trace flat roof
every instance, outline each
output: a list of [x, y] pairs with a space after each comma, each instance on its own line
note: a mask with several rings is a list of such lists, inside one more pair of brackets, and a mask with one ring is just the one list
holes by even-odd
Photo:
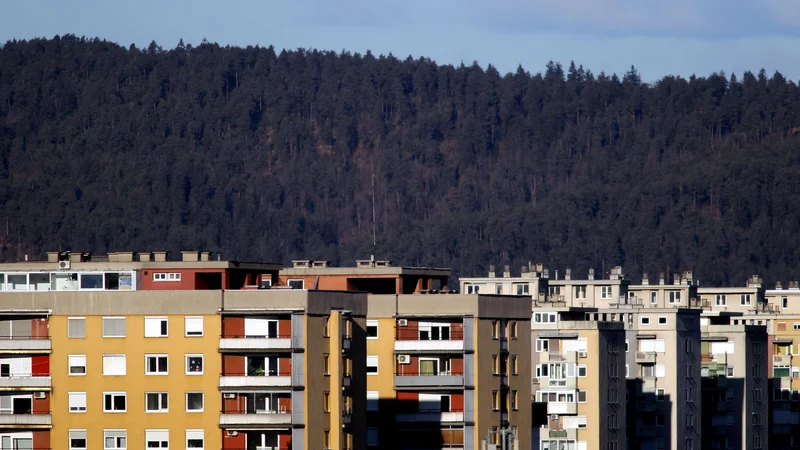
[[757, 287], [743, 286], [741, 287], [698, 287], [698, 294], [704, 294], [727, 293], [751, 293], [756, 292], [762, 288]]
[[280, 275], [294, 276], [311, 275], [334, 275], [338, 276], [359, 275], [370, 275], [387, 276], [408, 275], [449, 276], [453, 270], [446, 268], [405, 267], [396, 267], [391, 266], [387, 267], [303, 267], [297, 268], [293, 267], [281, 268]]
[[474, 294], [432, 294], [428, 295], [414, 294], [388, 294], [384, 295], [370, 294], [368, 298], [368, 318], [393, 318], [397, 317], [412, 318], [437, 317], [462, 317], [469, 316], [483, 318], [504, 318], [525, 321], [531, 321], [531, 297], [521, 296]]
[[105, 261], [71, 262], [69, 269], [59, 269], [58, 262], [36, 261], [26, 261], [10, 263], [0, 263], [0, 272], [48, 272], [55, 271], [66, 272], [86, 270], [132, 270], [155, 269], [237, 269], [250, 270], [279, 271], [284, 265], [277, 263], [247, 262], [241, 261], [168, 261], [163, 262], [153, 261], [128, 261], [124, 262], [116, 261]]

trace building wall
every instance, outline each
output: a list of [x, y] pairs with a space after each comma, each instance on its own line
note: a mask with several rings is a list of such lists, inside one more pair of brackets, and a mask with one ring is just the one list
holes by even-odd
[[[126, 317], [126, 338], [102, 338], [102, 315], [86, 315], [86, 339], [67, 339], [67, 316], [52, 316], [50, 322], [53, 353], [51, 361], [53, 389], [52, 413], [53, 417], [52, 448], [67, 448], [69, 429], [87, 429], [87, 446], [103, 448], [103, 429], [127, 429], [128, 448], [146, 448], [144, 429], [169, 429], [170, 448], [185, 448], [185, 429], [204, 429], [205, 448], [222, 448], [221, 435], [218, 427], [221, 396], [218, 391], [218, 377], [221, 372], [221, 361], [217, 352], [220, 329], [219, 315], [204, 314], [204, 333], [203, 337], [184, 337], [184, 315], [167, 315], [169, 338], [144, 338], [144, 315], [131, 315]], [[103, 376], [102, 354], [126, 354], [126, 376]], [[127, 413], [103, 413], [103, 392], [127, 392]], [[145, 413], [145, 392], [169, 392], [169, 413]], [[145, 375], [145, 354], [168, 354], [169, 374], [165, 376], [157, 375]], [[186, 391], [202, 391], [204, 395], [204, 413], [186, 413], [185, 408], [185, 395]], [[204, 371], [202, 376], [185, 374], [185, 354], [204, 354]], [[68, 376], [68, 356], [72, 354], [86, 354], [86, 376]], [[86, 413], [69, 413], [68, 392], [86, 392], [87, 408]]]
[[[530, 448], [532, 440], [531, 431], [531, 424], [533, 420], [530, 400], [531, 392], [532, 366], [529, 359], [531, 352], [531, 327], [530, 320], [525, 321], [517, 321], [517, 334], [515, 339], [509, 339], [509, 354], [517, 356], [518, 375], [509, 375], [509, 381], [510, 389], [518, 390], [518, 410], [510, 412], [510, 426], [517, 426], [517, 434], [521, 448]], [[477, 441], [475, 448], [479, 448]]]
[[[323, 430], [330, 430], [332, 426], [329, 413], [325, 413], [322, 408], [323, 392], [332, 390], [329, 376], [324, 375], [324, 361], [323, 357], [326, 353], [332, 358], [340, 355], [333, 355], [331, 351], [330, 337], [323, 336], [324, 324], [328, 323], [329, 336], [333, 336], [333, 332], [338, 330], [330, 316], [306, 315], [304, 319], [305, 327], [304, 331], [305, 349], [304, 379], [305, 383], [305, 428], [304, 432], [305, 442], [305, 449], [312, 449], [323, 448]], [[333, 444], [333, 436], [331, 436], [331, 444]]]

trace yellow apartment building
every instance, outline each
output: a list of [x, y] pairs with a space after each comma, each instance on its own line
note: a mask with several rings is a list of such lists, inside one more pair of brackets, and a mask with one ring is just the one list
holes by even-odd
[[394, 449], [445, 448], [472, 450], [481, 448], [481, 442], [488, 438], [497, 443], [500, 429], [513, 429], [519, 448], [528, 448], [531, 442], [530, 373], [530, 301], [529, 297], [465, 294], [430, 295], [370, 295], [367, 325], [367, 443], [369, 448]]

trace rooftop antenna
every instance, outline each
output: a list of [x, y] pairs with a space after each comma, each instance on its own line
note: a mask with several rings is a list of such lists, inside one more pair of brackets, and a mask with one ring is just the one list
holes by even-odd
[[373, 230], [373, 254], [377, 253], [376, 252], [376, 223], [375, 200], [375, 181], [374, 166], [373, 166], [371, 182], [372, 200], [372, 208]]

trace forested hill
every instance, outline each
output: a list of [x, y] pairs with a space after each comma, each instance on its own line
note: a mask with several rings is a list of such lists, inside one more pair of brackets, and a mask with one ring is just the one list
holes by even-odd
[[620, 78], [552, 63], [541, 73], [500, 74], [494, 67], [438, 65], [430, 60], [302, 50], [280, 53], [271, 48], [224, 48], [214, 44], [142, 49], [64, 35], [53, 40], [11, 41], [0, 49], [0, 244], [4, 260], [54, 249], [89, 251], [207, 249], [231, 258], [288, 262], [292, 258], [328, 259], [344, 265], [373, 254], [372, 186], [374, 179], [377, 255], [403, 265], [453, 266], [456, 275], [481, 275], [489, 264], [543, 262], [553, 270], [571, 266], [575, 274], [620, 265], [637, 282], [642, 272], [693, 270], [703, 284], [743, 284], [748, 275], [759, 272], [768, 283], [798, 277], [800, 215], [800, 88], [779, 74], [718, 74], [688, 79], [668, 77], [645, 85], [634, 69]]

